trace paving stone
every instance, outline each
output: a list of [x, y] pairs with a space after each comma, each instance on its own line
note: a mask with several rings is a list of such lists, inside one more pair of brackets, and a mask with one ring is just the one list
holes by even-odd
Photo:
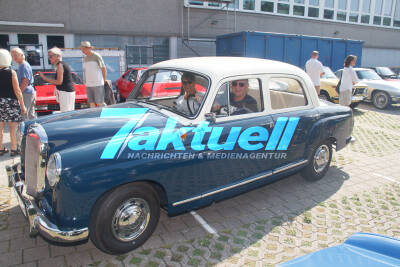
[[28, 262], [38, 260], [49, 258], [49, 249], [48, 245], [47, 246], [28, 248], [23, 250], [23, 256], [24, 262]]
[[0, 255], [0, 266], [8, 266], [13, 265], [22, 264], [22, 250], [18, 250], [20, 251], [17, 251], [6, 253]]
[[69, 254], [68, 254], [65, 256], [66, 260], [68, 266], [74, 266], [72, 267], [78, 266], [87, 265], [95, 261], [92, 260], [90, 253], [88, 252], [90, 251], [86, 251], [82, 252], [76, 252]]
[[49, 258], [42, 260], [41, 259], [38, 263], [38, 266], [41, 267], [62, 267], [67, 266], [66, 263], [64, 256], [60, 256], [58, 257]]
[[10, 241], [10, 251], [14, 251], [22, 249], [26, 249], [35, 247], [36, 245], [35, 239], [22, 237], [24, 238], [20, 238], [12, 239]]

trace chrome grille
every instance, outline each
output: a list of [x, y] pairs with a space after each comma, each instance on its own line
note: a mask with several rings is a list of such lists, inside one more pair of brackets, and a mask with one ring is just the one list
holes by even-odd
[[30, 131], [26, 137], [25, 156], [25, 181], [28, 194], [34, 197], [38, 197], [40, 193], [44, 190], [45, 184], [45, 167], [42, 160], [42, 156], [43, 144], [42, 144], [39, 136], [34, 131]]

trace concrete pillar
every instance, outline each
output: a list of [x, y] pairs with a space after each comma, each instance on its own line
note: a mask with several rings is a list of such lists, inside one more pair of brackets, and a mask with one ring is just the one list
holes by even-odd
[[178, 38], [175, 36], [173, 36], [169, 38], [169, 51], [170, 59], [173, 59], [178, 58], [178, 48], [177, 46], [178, 42]]

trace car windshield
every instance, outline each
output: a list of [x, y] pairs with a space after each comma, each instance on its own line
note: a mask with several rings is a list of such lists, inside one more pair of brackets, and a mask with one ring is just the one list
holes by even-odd
[[324, 73], [322, 77], [322, 78], [329, 79], [337, 79], [337, 78], [330, 68], [325, 66], [323, 68]]
[[381, 74], [379, 75], [390, 76], [396, 76], [396, 75], [390, 68], [386, 67], [376, 67], [377, 73]]
[[193, 73], [179, 70], [161, 69], [153, 69], [145, 72], [136, 86], [132, 91], [127, 100], [132, 100], [143, 101], [150, 104], [181, 114], [187, 117], [195, 117], [198, 113], [203, 103], [209, 87], [209, 80], [203, 76]]
[[375, 71], [371, 70], [357, 70], [356, 72], [359, 79], [364, 80], [381, 80], [381, 78]]

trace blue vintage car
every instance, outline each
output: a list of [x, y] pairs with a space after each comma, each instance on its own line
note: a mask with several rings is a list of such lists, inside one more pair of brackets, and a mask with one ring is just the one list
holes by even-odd
[[156, 228], [161, 207], [174, 216], [261, 186], [299, 171], [309, 180], [318, 180], [324, 176], [330, 165], [333, 147], [339, 150], [350, 142], [354, 123], [351, 109], [319, 100], [309, 77], [300, 69], [289, 64], [261, 59], [211, 57], [170, 60], [153, 65], [145, 72], [125, 103], [108, 107], [55, 114], [20, 124], [21, 163], [7, 167], [10, 184], [17, 194], [22, 211], [29, 220], [31, 235], [39, 234], [49, 240], [66, 243], [90, 239], [102, 251], [113, 254], [125, 253], [143, 244]]

